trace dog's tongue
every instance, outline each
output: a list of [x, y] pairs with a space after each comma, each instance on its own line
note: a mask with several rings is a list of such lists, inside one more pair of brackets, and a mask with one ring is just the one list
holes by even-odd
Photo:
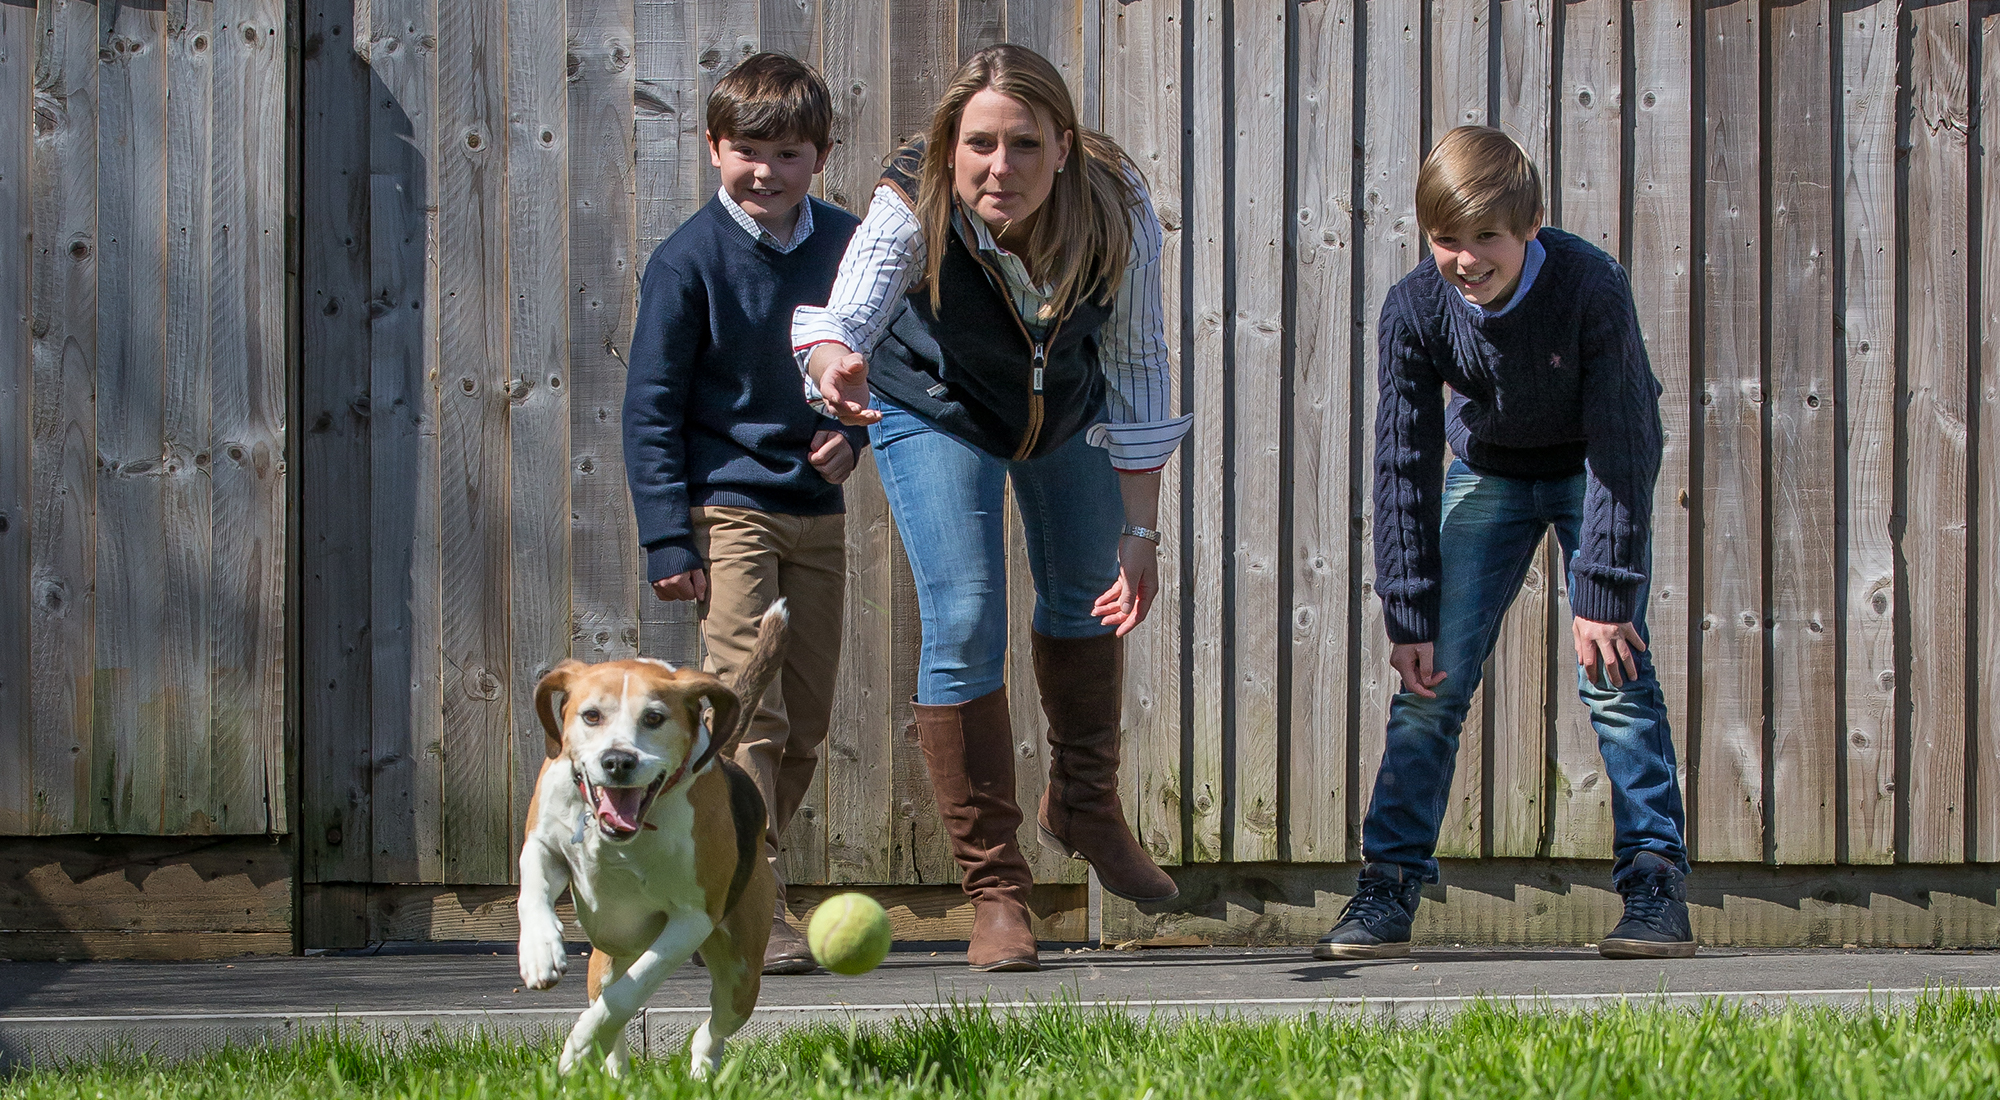
[[641, 826], [640, 815], [647, 791], [642, 787], [610, 788], [598, 788], [597, 816], [604, 825], [619, 833], [636, 832]]

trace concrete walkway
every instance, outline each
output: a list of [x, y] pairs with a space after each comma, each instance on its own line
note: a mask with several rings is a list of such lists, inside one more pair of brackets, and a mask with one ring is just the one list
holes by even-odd
[[[1483, 998], [1562, 1008], [1596, 1007], [1625, 1000], [1693, 1004], [1714, 996], [1741, 1003], [1895, 1004], [1937, 986], [2000, 991], [2000, 952], [1707, 950], [1692, 961], [1615, 962], [1575, 949], [1421, 949], [1410, 959], [1361, 963], [1320, 963], [1302, 949], [1046, 950], [1040, 973], [980, 975], [965, 970], [961, 944], [897, 951], [878, 971], [854, 978], [825, 974], [766, 978], [758, 1013], [747, 1030], [752, 1036], [806, 1023], [875, 1022], [956, 1001], [1010, 1009], [1058, 998], [1163, 1014], [1287, 1015], [1315, 1011], [1408, 1020], [1447, 1014]], [[277, 1040], [333, 1023], [400, 1038], [486, 1031], [533, 1036], [566, 1029], [583, 1002], [582, 957], [557, 989], [540, 993], [521, 988], [509, 944], [474, 950], [364, 953], [193, 963], [0, 963], [0, 1064], [88, 1057], [114, 1045], [175, 1057], [232, 1043]], [[707, 974], [689, 965], [668, 979], [630, 1033], [637, 1048], [659, 1055], [674, 1052], [706, 1014]]]

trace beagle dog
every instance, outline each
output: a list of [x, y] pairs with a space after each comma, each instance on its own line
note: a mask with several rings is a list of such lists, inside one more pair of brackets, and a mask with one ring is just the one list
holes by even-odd
[[[751, 781], [729, 757], [782, 660], [789, 615], [781, 598], [761, 617], [758, 644], [733, 688], [712, 675], [645, 658], [595, 664], [564, 660], [540, 680], [534, 697], [549, 751], [537, 781], [520, 858], [519, 963], [523, 983], [537, 990], [553, 987], [567, 970], [562, 928], [553, 904], [567, 887], [592, 948], [587, 984], [590, 1003], [571, 1030], [558, 1062], [565, 1073], [583, 1059], [601, 1054], [608, 1072], [621, 1076], [630, 1062], [624, 1028], [667, 976], [699, 949], [711, 979], [711, 1013], [692, 1040], [692, 1074], [703, 1079], [720, 1068], [726, 1039], [744, 1025], [756, 1005], [776, 890], [776, 877], [762, 854], [766, 809]], [[708, 727], [701, 722], [704, 702], [714, 713]]]

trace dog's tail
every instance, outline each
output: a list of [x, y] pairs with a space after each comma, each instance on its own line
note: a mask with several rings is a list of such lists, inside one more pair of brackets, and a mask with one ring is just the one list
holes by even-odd
[[782, 665], [789, 634], [789, 613], [786, 599], [781, 597], [772, 603], [760, 619], [758, 639], [751, 655], [739, 671], [732, 687], [740, 702], [735, 728], [728, 733], [717, 754], [729, 759], [753, 721], [764, 693], [776, 677]]

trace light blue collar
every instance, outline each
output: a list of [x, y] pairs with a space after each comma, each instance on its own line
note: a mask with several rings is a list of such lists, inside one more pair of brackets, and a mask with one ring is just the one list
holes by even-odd
[[1523, 266], [1515, 291], [1506, 304], [1497, 309], [1487, 309], [1461, 295], [1461, 299], [1477, 318], [1492, 319], [1502, 316], [1509, 312], [1527, 296], [1546, 258], [1546, 250], [1538, 239], [1532, 239], [1525, 245]]

